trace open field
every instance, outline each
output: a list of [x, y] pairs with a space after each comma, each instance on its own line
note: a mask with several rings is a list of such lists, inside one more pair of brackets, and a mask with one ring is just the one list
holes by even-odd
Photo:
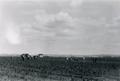
[[72, 59], [66, 60], [66, 58], [64, 57], [47, 57], [46, 55], [46, 57], [34, 59], [31, 59], [27, 60], [27, 59], [23, 61], [20, 57], [0, 57], [0, 81], [120, 81], [119, 77], [120, 75], [120, 58], [118, 57], [100, 57], [94, 58], [90, 57], [86, 57], [86, 59], [84, 59], [81, 57], [72, 57]]

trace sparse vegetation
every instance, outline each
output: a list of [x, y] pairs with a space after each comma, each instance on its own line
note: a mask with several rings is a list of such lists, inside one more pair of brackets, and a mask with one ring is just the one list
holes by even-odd
[[66, 59], [66, 57], [53, 57], [45, 56], [41, 58], [39, 57], [36, 59], [28, 59], [22, 60], [20, 56], [18, 57], [0, 57], [0, 81], [51, 81], [49, 80], [56, 81], [118, 81], [120, 80], [119, 78], [120, 60], [120, 58], [118, 57], [94, 57], [96, 58], [91, 57], [87, 57], [84, 59], [81, 57], [68, 57], [71, 59]]

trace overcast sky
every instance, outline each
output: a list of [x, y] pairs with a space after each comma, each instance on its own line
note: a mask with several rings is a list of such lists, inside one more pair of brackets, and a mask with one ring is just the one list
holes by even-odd
[[0, 53], [15, 54], [20, 54], [26, 52], [33, 54], [42, 53], [52, 54], [79, 55], [90, 55], [109, 54], [113, 54], [120, 55], [120, 1], [118, 0], [4, 0], [0, 0]]

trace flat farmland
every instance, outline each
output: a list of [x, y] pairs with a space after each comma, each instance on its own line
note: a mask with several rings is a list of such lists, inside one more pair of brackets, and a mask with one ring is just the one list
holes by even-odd
[[21, 57], [18, 56], [14, 57], [11, 56], [7, 57], [0, 57], [0, 81], [120, 81], [119, 77], [120, 75], [120, 62], [119, 57], [105, 57], [99, 58], [101, 57], [96, 58], [90, 57], [86, 57], [86, 59], [84, 59], [81, 57], [73, 57], [69, 59], [66, 59], [66, 57], [47, 57], [32, 59], [27, 60], [29, 59], [22, 60]]

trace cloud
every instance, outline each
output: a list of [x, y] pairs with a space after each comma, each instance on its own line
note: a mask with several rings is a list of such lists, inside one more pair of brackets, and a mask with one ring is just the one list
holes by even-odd
[[77, 19], [72, 17], [71, 15], [70, 17], [70, 14], [66, 12], [61, 12], [63, 11], [59, 12], [55, 14], [48, 14], [45, 12], [40, 13], [35, 15], [34, 13], [34, 19], [33, 23], [23, 24], [25, 25], [21, 28], [24, 28], [29, 34], [30, 30], [31, 32], [33, 31], [37, 31], [35, 32], [41, 34], [38, 36], [45, 37], [59, 37], [57, 38], [62, 37], [60, 38], [64, 37], [68, 38], [66, 37], [72, 37], [78, 33], [77, 31], [76, 33], [76, 26], [77, 28], [76, 23], [76, 21], [78, 21]]
[[[40, 3], [41, 2], [36, 3], [36, 1], [32, 2], [29, 2], [27, 3], [23, 1], [23, 3], [18, 1], [19, 2], [15, 1], [14, 3], [16, 4], [11, 3], [13, 2], [7, 3], [6, 4], [5, 10], [6, 12], [4, 13], [8, 13], [8, 12], [10, 13], [5, 15], [12, 17], [10, 18], [13, 19], [14, 23], [16, 23], [22, 30], [22, 34], [25, 35], [23, 34], [27, 35], [31, 35], [32, 36], [33, 34], [40, 37], [59, 37], [57, 38], [61, 37], [62, 39], [62, 37], [66, 38], [68, 37], [72, 37], [76, 35], [77, 35], [76, 29], [77, 25], [76, 21], [78, 21], [78, 19], [71, 16], [66, 10], [62, 9], [62, 6], [60, 6], [62, 2], [66, 5], [66, 3], [63, 2], [69, 2], [68, 1], [70, 0], [55, 1], [57, 0], [51, 0], [49, 5], [48, 6], [49, 1], [46, 0], [45, 4], [44, 2]], [[59, 11], [56, 11], [55, 13], [51, 13], [49, 12], [54, 12], [54, 10], [52, 10], [52, 7], [57, 7], [55, 8]], [[54, 5], [52, 6], [53, 2], [55, 4], [55, 3], [59, 5]], [[67, 8], [68, 6], [68, 5], [66, 6]], [[40, 0], [42, 1], [44, 0]]]
[[83, 2], [83, 0], [71, 0], [70, 5], [70, 6], [74, 7], [78, 7], [77, 6], [82, 4]]
[[80, 20], [76, 18], [73, 18], [69, 13], [65, 12], [60, 11], [62, 12], [57, 13], [55, 16], [54, 22], [53, 22], [49, 24], [48, 23], [48, 27], [52, 28], [50, 29], [54, 31], [53, 32], [55, 31], [56, 33], [56, 37], [60, 38], [59, 37], [67, 38], [72, 37], [70, 38], [74, 37], [79, 34], [79, 31], [78, 33], [76, 29], [78, 25], [77, 26], [77, 22]]
[[[79, 53], [83, 54], [88, 53], [94, 54], [103, 52], [104, 53], [116, 53], [115, 51], [120, 52], [118, 51], [120, 46], [119, 41], [120, 43], [119, 34], [119, 19], [116, 19], [114, 23], [110, 24], [111, 22], [112, 17], [118, 15], [119, 17], [119, 6], [112, 6], [113, 4], [116, 5], [118, 4], [111, 2], [106, 2], [99, 0], [92, 0], [88, 1], [84, 0], [44, 0], [39, 0], [37, 3], [37, 0], [26, 2], [24, 2], [28, 0], [24, 0], [23, 3], [20, 0], [18, 1], [15, 0], [15, 2], [10, 2], [6, 3], [4, 10], [4, 16], [8, 21], [8, 15], [13, 22], [6, 22], [5, 32], [5, 36], [9, 43], [15, 46], [15, 50], [13, 48], [6, 44], [6, 47], [8, 47], [14, 51], [18, 49], [19, 50], [21, 51], [25, 50], [30, 51], [37, 51], [43, 49], [43, 50], [48, 52], [50, 54], [53, 49], [57, 53]], [[15, 44], [19, 44], [22, 45], [18, 48], [16, 48]], [[1, 25], [1, 31], [3, 27]], [[114, 0], [109, 0], [112, 1]], [[38, 2], [41, 1], [43, 2]], [[105, 25], [108, 24], [107, 26]], [[22, 48], [21, 50], [19, 49]]]
[[21, 42], [21, 40], [20, 33], [15, 24], [11, 23], [7, 23], [5, 32], [5, 36], [9, 43], [14, 45], [22, 43]]

